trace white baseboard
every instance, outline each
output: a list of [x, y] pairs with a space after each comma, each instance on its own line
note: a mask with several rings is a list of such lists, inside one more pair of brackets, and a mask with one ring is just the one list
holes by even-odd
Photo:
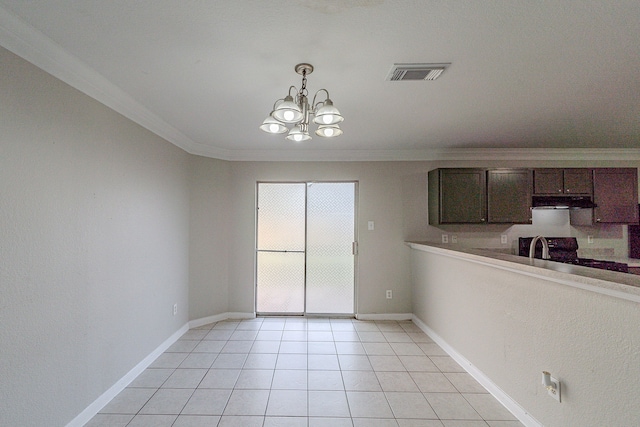
[[371, 320], [376, 321], [374, 320], [385, 321], [397, 321], [412, 320], [413, 316], [411, 313], [383, 313], [379, 314], [375, 313], [371, 314], [358, 313], [356, 315], [356, 319], [361, 320]]
[[66, 427], [82, 427], [92, 418], [116, 396], [123, 390], [141, 373], [185, 333], [189, 330], [189, 326], [185, 324], [133, 368], [78, 415], [72, 421], [68, 423]]
[[418, 318], [414, 315], [412, 319], [415, 324], [459, 364], [508, 410], [523, 424], [527, 427], [545, 427], [541, 423], [534, 418], [521, 406], [500, 388], [487, 376], [453, 348], [443, 339]]
[[228, 312], [193, 320], [189, 321], [189, 328], [195, 328], [209, 324], [226, 320], [232, 319], [236, 320], [247, 319], [252, 319], [256, 317], [255, 313], [231, 312]]
[[190, 329], [212, 323], [230, 319], [248, 319], [255, 318], [255, 313], [229, 312], [190, 321], [173, 334], [118, 381], [73, 419], [66, 427], [82, 427], [113, 399], [113, 398], [123, 390], [139, 375], [184, 334]]
[[[66, 427], [82, 427], [118, 394], [123, 390], [141, 373], [185, 333], [190, 329], [212, 323], [232, 319], [251, 319], [256, 317], [255, 313], [229, 312], [190, 321], [173, 334], [118, 381], [70, 422]], [[489, 379], [486, 375], [479, 370], [418, 318], [410, 313], [387, 313], [385, 314], [357, 314], [356, 319], [361, 320], [393, 320], [398, 321], [411, 320], [442, 348], [515, 416], [521, 422], [527, 427], [544, 427], [523, 408]]]

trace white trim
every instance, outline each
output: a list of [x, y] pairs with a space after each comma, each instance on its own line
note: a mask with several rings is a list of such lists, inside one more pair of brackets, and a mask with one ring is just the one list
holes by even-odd
[[159, 357], [163, 353], [185, 333], [186, 333], [190, 327], [186, 324], [173, 334], [139, 363], [85, 409], [70, 422], [65, 427], [79, 427], [83, 426], [91, 419], [117, 395], [123, 390], [139, 375]]
[[459, 353], [415, 315], [413, 315], [413, 322], [459, 364], [508, 410], [522, 423], [527, 427], [545, 427], [538, 421], [513, 399], [501, 389], [487, 376], [463, 356]]
[[212, 155], [217, 154], [228, 156], [226, 152], [217, 153], [214, 147], [203, 147], [153, 113], [125, 92], [78, 58], [67, 51], [54, 41], [7, 10], [0, 6], [0, 45], [35, 65], [50, 74], [133, 121], [184, 150], [191, 153], [201, 150], [206, 150]]
[[231, 312], [228, 312], [206, 317], [189, 321], [188, 325], [190, 329], [195, 328], [206, 325], [212, 323], [218, 322], [230, 319], [252, 319], [256, 317], [255, 313]]
[[[640, 149], [635, 148], [623, 149], [585, 149], [563, 148], [531, 149], [514, 149], [492, 148], [475, 149], [453, 148], [442, 148], [444, 149], [388, 150], [243, 150], [226, 150], [226, 157], [222, 160], [239, 161], [465, 161], [494, 161], [498, 160], [513, 161], [518, 160], [525, 161], [566, 160], [591, 161], [606, 160], [635, 161], [640, 160]], [[209, 153], [205, 150], [191, 153], [209, 157], [215, 157], [214, 153]]]
[[399, 321], [412, 320], [414, 314], [410, 313], [386, 313], [376, 314], [378, 313], [368, 314], [359, 313], [355, 316], [357, 320], [374, 321]]
[[82, 427], [90, 420], [116, 396], [123, 390], [139, 375], [184, 334], [190, 329], [212, 323], [230, 319], [248, 319], [255, 318], [255, 313], [229, 312], [221, 314], [193, 320], [184, 325], [166, 340], [133, 368], [71, 421], [65, 427]]

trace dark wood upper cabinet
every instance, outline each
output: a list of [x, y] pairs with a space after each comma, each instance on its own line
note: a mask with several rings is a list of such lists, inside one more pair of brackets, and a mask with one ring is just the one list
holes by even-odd
[[593, 192], [592, 173], [592, 169], [579, 168], [577, 169], [563, 169], [564, 183], [564, 190], [565, 194], [587, 195], [591, 195]]
[[593, 170], [594, 203], [598, 206], [594, 210], [594, 223], [611, 223], [638, 224], [638, 181], [636, 168], [601, 168]]
[[486, 169], [466, 169], [438, 169], [430, 171], [428, 175], [429, 224], [482, 223], [486, 223]]
[[533, 172], [534, 194], [539, 195], [591, 195], [593, 190], [592, 181], [592, 170], [585, 168], [576, 168], [572, 169], [535, 169]]
[[638, 172], [636, 168], [601, 168], [593, 169], [585, 168], [563, 169], [487, 169], [465, 168], [446, 168], [433, 170], [428, 173], [428, 185], [429, 223], [433, 225], [442, 224], [471, 224], [494, 223], [526, 224], [531, 222], [532, 195], [593, 196], [593, 202], [598, 205], [593, 210], [593, 223], [604, 223], [638, 224]]
[[532, 171], [527, 169], [505, 169], [503, 170], [489, 170], [487, 173], [487, 217], [489, 223], [531, 223], [531, 209]]

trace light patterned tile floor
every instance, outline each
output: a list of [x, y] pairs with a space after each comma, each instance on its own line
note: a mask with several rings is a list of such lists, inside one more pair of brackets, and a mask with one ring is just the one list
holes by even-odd
[[90, 427], [170, 426], [175, 427], [225, 426], [260, 427], [358, 427], [362, 426], [425, 427], [522, 427], [521, 423], [484, 389], [436, 344], [411, 322], [370, 322], [347, 319], [332, 319], [267, 317], [240, 321], [225, 321], [189, 330], [85, 426]]

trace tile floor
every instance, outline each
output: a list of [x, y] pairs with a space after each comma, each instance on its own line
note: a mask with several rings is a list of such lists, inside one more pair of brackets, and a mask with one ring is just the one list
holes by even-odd
[[220, 322], [189, 330], [85, 426], [162, 427], [222, 426], [351, 427], [423, 426], [431, 427], [522, 427], [517, 420], [436, 344], [411, 322], [371, 322], [346, 319], [260, 318], [248, 320]]

